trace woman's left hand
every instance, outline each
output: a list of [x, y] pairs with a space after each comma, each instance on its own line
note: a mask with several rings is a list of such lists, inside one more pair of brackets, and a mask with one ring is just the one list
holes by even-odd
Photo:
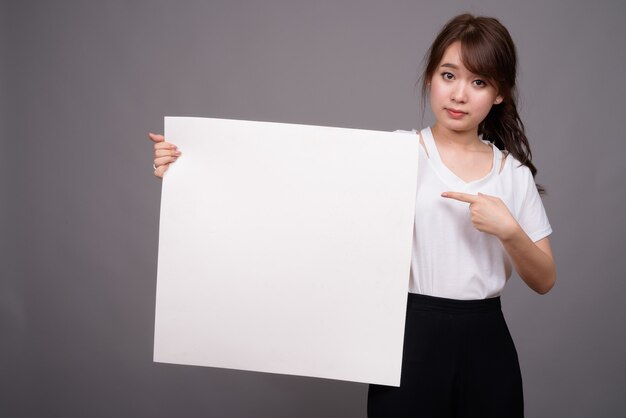
[[502, 241], [514, 235], [517, 230], [520, 226], [510, 212], [508, 208], [500, 198], [480, 193], [476, 195], [458, 192], [443, 192], [442, 197], [469, 203], [470, 214], [472, 223], [477, 230], [494, 235]]

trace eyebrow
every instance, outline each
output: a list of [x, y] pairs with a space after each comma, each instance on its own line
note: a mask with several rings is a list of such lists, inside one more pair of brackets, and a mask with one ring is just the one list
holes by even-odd
[[456, 65], [451, 63], [445, 63], [440, 66], [441, 67], [445, 67], [450, 68], [457, 69], [460, 68]]

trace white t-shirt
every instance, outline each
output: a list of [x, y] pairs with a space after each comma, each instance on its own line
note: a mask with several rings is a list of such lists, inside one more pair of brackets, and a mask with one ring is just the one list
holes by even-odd
[[456, 191], [474, 194], [479, 192], [498, 197], [504, 202], [523, 229], [534, 242], [551, 234], [552, 230], [529, 168], [520, 164], [511, 154], [507, 156], [500, 172], [503, 154], [497, 147], [493, 146], [493, 160], [491, 172], [482, 178], [468, 183], [462, 180], [444, 165], [439, 155], [430, 128], [425, 128], [421, 132], [428, 155], [420, 145], [414, 233], [409, 292], [460, 300], [492, 298], [500, 294], [512, 272], [512, 262], [496, 236], [479, 231], [472, 225], [468, 203], [441, 197], [441, 192]]

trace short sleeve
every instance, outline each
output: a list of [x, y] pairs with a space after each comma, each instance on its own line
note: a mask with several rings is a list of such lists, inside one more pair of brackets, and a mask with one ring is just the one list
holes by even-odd
[[525, 194], [517, 219], [520, 225], [533, 242], [539, 241], [552, 233], [552, 229], [550, 224], [540, 195], [538, 191], [531, 172], [528, 167], [522, 166], [523, 176], [523, 185], [521, 189], [525, 190]]

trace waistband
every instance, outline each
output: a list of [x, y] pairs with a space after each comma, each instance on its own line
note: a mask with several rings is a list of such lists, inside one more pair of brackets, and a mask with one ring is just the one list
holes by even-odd
[[473, 313], [499, 311], [501, 310], [501, 305], [500, 296], [492, 298], [478, 300], [460, 300], [437, 297], [413, 293], [408, 293], [408, 300], [407, 309], [411, 310], [434, 311], [453, 313]]

